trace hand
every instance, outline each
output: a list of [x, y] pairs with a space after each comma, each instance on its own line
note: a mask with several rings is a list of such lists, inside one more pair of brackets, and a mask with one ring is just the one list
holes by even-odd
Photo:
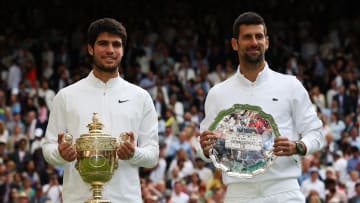
[[287, 138], [288, 137], [281, 136], [276, 138], [275, 139], [273, 147], [273, 151], [276, 156], [289, 156], [295, 154], [296, 154], [296, 146], [295, 141], [292, 141]]
[[214, 140], [212, 139], [216, 138], [215, 134], [213, 132], [209, 131], [204, 131], [200, 136], [200, 144], [204, 154], [207, 157], [209, 157], [209, 151], [212, 147], [213, 143], [214, 145]]
[[77, 156], [77, 154], [75, 148], [72, 144], [71, 142], [63, 142], [63, 135], [64, 137], [65, 133], [59, 133], [58, 136], [58, 149], [62, 158], [67, 161], [70, 162], [75, 160]]
[[134, 136], [133, 132], [126, 132], [125, 134], [130, 138], [126, 141], [120, 143], [117, 149], [117, 154], [119, 158], [119, 159], [124, 160], [128, 160], [132, 158], [135, 152]]

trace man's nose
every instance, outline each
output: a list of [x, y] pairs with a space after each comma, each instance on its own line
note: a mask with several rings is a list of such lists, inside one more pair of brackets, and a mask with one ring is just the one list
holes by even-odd
[[253, 44], [257, 44], [258, 42], [257, 38], [255, 37], [257, 36], [252, 36], [250, 40], [251, 43]]
[[112, 44], [109, 44], [106, 49], [107, 52], [109, 53], [113, 53], [114, 52], [114, 48]]

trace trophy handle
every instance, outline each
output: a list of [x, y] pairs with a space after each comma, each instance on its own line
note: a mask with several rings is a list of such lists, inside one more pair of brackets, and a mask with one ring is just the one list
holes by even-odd
[[71, 145], [73, 141], [73, 136], [67, 133], [66, 132], [62, 138], [62, 142], [69, 142]]
[[119, 135], [118, 142], [120, 144], [126, 141], [130, 142], [130, 137], [127, 132], [123, 132]]
[[[71, 134], [67, 133], [66, 132], [62, 138], [62, 142], [67, 142], [71, 144], [72, 146], [73, 144], [73, 136]], [[78, 171], [79, 167], [79, 163], [80, 162], [76, 161], [75, 166], [75, 167]]]

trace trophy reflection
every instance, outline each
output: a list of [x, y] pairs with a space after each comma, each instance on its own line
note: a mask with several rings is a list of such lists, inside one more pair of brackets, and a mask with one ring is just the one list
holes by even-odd
[[[78, 171], [84, 182], [85, 182], [91, 185], [91, 189], [93, 194], [92, 198], [84, 202], [86, 203], [112, 203], [108, 200], [102, 199], [102, 195], [103, 185], [111, 179], [114, 172], [117, 169], [118, 165], [116, 153], [116, 149], [118, 144], [117, 139], [108, 134], [103, 133], [103, 129], [104, 125], [98, 121], [97, 113], [93, 113], [92, 123], [88, 124], [87, 126], [89, 130], [88, 134], [83, 134], [78, 138], [76, 140], [77, 161], [75, 167]], [[67, 133], [64, 137], [63, 141], [72, 142], [72, 136]]]

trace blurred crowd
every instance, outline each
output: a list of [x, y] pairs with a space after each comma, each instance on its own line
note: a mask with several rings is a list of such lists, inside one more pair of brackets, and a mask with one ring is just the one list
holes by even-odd
[[[198, 157], [195, 151], [196, 140], [199, 135], [199, 124], [204, 116], [204, 103], [208, 89], [231, 76], [237, 69], [237, 57], [231, 48], [230, 40], [233, 20], [244, 9], [256, 8], [264, 16], [268, 26], [270, 41], [267, 60], [271, 68], [282, 73], [294, 75], [304, 84], [323, 123], [323, 132], [326, 137], [327, 144], [323, 151], [302, 158], [303, 174], [298, 178], [301, 189], [309, 202], [360, 202], [360, 139], [359, 135], [360, 125], [360, 48], [359, 44], [360, 18], [338, 10], [329, 4], [304, 1], [300, 6], [291, 1], [281, 4], [275, 0], [266, 2], [253, 1], [231, 12], [226, 10], [229, 5], [223, 5], [212, 12], [199, 8], [190, 15], [186, 15], [184, 10], [192, 8], [189, 1], [163, 3], [166, 8], [166, 17], [151, 13], [151, 5], [144, 5], [141, 16], [131, 16], [132, 12], [123, 12], [124, 18], [117, 18], [127, 26], [129, 36], [120, 73], [125, 79], [146, 89], [152, 97], [158, 114], [160, 151], [159, 163], [153, 168], [140, 168], [143, 202], [180, 203], [223, 203], [225, 187], [222, 183], [221, 172]], [[57, 20], [53, 25], [45, 20], [48, 14], [44, 9], [26, 8], [23, 1], [19, 6], [20, 12], [11, 13], [11, 25], [0, 32], [0, 202], [13, 203], [61, 203], [62, 167], [47, 164], [42, 155], [41, 143], [44, 136], [53, 98], [59, 90], [85, 77], [91, 69], [87, 51], [85, 22], [91, 21], [80, 14], [73, 14], [75, 21], [67, 20], [71, 28], [61, 25]], [[295, 18], [281, 18], [280, 14], [269, 13], [268, 8], [285, 8], [298, 6], [309, 14]], [[89, 14], [105, 15], [107, 10], [99, 6], [100, 11]], [[60, 1], [53, 0], [46, 3], [63, 6]], [[327, 17], [331, 11], [337, 18]], [[126, 6], [130, 7], [135, 5], [128, 2]], [[148, 18], [141, 17], [149, 14]]]

